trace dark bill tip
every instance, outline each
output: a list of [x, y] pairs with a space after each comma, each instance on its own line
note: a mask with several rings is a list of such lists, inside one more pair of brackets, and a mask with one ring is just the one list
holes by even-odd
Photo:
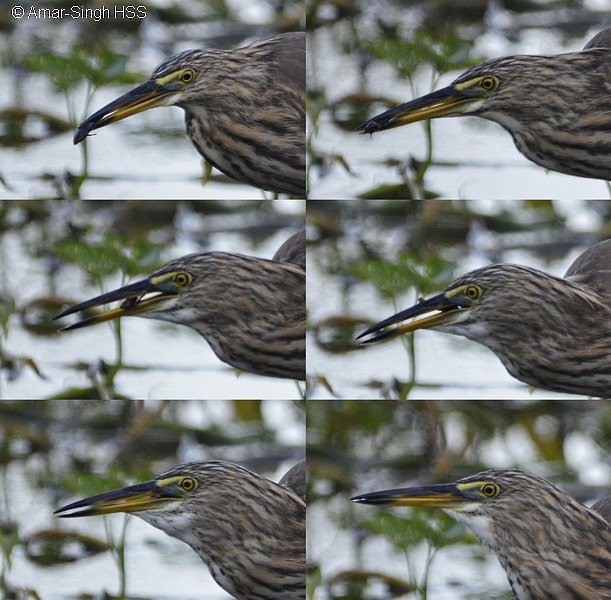
[[96, 511], [91, 507], [84, 508], [81, 510], [75, 510], [71, 512], [68, 511], [68, 507], [54, 511], [54, 515], [60, 518], [84, 517], [89, 516], [96, 516]]
[[110, 102], [91, 115], [78, 126], [73, 138], [73, 143], [78, 144], [88, 136], [90, 132], [158, 105], [164, 97], [175, 92], [178, 88], [170, 86], [162, 86], [154, 80], [149, 80]]
[[392, 128], [394, 123], [394, 119], [389, 119], [388, 114], [389, 110], [370, 119], [356, 129], [360, 134], [371, 134], [385, 129]]
[[371, 123], [371, 119], [365, 123], [361, 125], [357, 128], [357, 131], [361, 134], [373, 134], [376, 130], [377, 132], [377, 128], [373, 127]]
[[361, 133], [372, 134], [375, 132], [394, 128], [403, 124], [402, 119], [410, 109], [420, 103], [421, 99], [416, 99], [418, 100], [402, 104], [387, 110], [375, 116], [367, 121], [358, 129]]
[[359, 495], [351, 498], [350, 499], [352, 502], [376, 505], [388, 504], [393, 500], [388, 496], [387, 492], [375, 492], [371, 493]]
[[[99, 321], [99, 315], [93, 315], [95, 316], [88, 317], [77, 322], [69, 325], [64, 326], [58, 329], [58, 331], [69, 331], [78, 329], [86, 327], [90, 325], [96, 324], [101, 321]], [[56, 319], [60, 318], [59, 316], [53, 318]]]
[[[60, 517], [64, 518], [76, 516], [87, 516], [95, 513], [93, 504], [101, 498], [107, 499], [113, 492], [109, 492], [86, 498], [76, 501], [55, 510], [53, 514]], [[77, 511], [76, 509], [82, 509]]]
[[93, 125], [88, 122], [90, 121], [85, 121], [79, 126], [73, 137], [73, 145], [77, 145], [87, 137], [93, 128]]
[[361, 339], [376, 332], [380, 329], [374, 325], [363, 332], [355, 338], [362, 344], [369, 344], [375, 342], [381, 341], [395, 337], [395, 329], [388, 329], [384, 331], [379, 332], [378, 335], [374, 335], [367, 339]]
[[[356, 339], [359, 340], [368, 335], [379, 332], [384, 329], [401, 321], [421, 314], [426, 308], [425, 302], [420, 302], [419, 304], [403, 310], [374, 324], [358, 335]], [[383, 331], [378, 335], [367, 340], [362, 340], [361, 343], [369, 343], [375, 341], [382, 340], [393, 336], [395, 332], [394, 329], [388, 329], [387, 331]]]
[[462, 495], [457, 489], [455, 483], [449, 484], [439, 484], [423, 486], [403, 488], [395, 488], [359, 495], [351, 498], [352, 502], [375, 505], [385, 505], [415, 507], [440, 508], [448, 508], [456, 506], [462, 499]]
[[70, 306], [59, 313], [53, 317], [53, 320], [58, 320], [87, 308], [87, 306], [81, 306], [86, 303], [82, 303]]
[[[423, 327], [431, 326], [445, 314], [460, 309], [460, 306], [454, 303], [446, 297], [445, 292], [427, 298], [425, 299], [420, 299], [418, 303], [410, 307], [392, 315], [371, 326], [357, 336], [357, 340], [364, 344], [391, 338], [402, 333], [407, 333]], [[413, 321], [409, 323], [395, 327], [390, 327], [401, 322], [424, 316], [422, 319]], [[379, 334], [366, 340], [361, 339], [367, 336], [375, 333]], [[438, 314], [433, 314], [427, 317], [426, 314], [433, 311], [438, 311]]]

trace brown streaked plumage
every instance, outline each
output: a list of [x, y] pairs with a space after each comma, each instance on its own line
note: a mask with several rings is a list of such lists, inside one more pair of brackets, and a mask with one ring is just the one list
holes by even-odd
[[199, 152], [208, 162], [233, 179], [265, 190], [305, 197], [305, 32], [293, 32], [266, 39], [236, 50], [186, 50], [168, 59], [156, 68], [148, 81], [98, 110], [80, 125], [74, 137], [74, 144], [81, 142], [91, 131], [153, 107], [174, 105], [184, 109], [188, 136]]
[[285, 473], [278, 483], [278, 484], [288, 488], [298, 495], [305, 503], [306, 499], [306, 488], [307, 480], [306, 461], [302, 460]]
[[498, 123], [510, 133], [518, 150], [530, 160], [548, 169], [572, 175], [607, 180], [611, 180], [611, 28], [607, 28], [592, 39], [582, 51], [551, 56], [513, 56], [490, 60], [465, 72], [447, 87], [400, 105], [370, 119], [360, 129], [365, 133], [372, 133], [426, 119], [468, 115], [478, 116]]
[[356, 502], [377, 505], [431, 507], [440, 508], [471, 529], [485, 545], [495, 552], [506, 573], [517, 600], [611, 600], [611, 526], [605, 518], [568, 496], [543, 478], [515, 470], [490, 470], [447, 484], [392, 489], [360, 495], [351, 499]]
[[306, 267], [306, 233], [304, 228], [287, 239], [278, 249], [272, 258], [272, 260], [291, 263], [298, 265], [305, 271]]
[[[361, 334], [359, 338], [371, 335], [364, 343], [370, 343], [420, 329], [431, 328], [444, 332], [464, 336], [485, 345], [495, 353], [512, 376], [530, 385], [554, 391], [611, 398], [611, 240], [606, 240], [591, 247], [575, 260], [562, 279], [529, 267], [507, 264], [486, 266], [466, 274], [455, 281], [442, 293], [425, 300], [374, 325]], [[403, 321], [408, 321], [396, 327], [391, 326]]]
[[305, 501], [288, 486], [277, 484], [239, 465], [216, 460], [180, 465], [147, 482], [104, 493], [75, 502], [54, 511], [59, 517], [79, 517], [121, 512], [132, 513], [157, 528], [191, 546], [204, 562], [218, 585], [239, 600], [305, 600], [305, 528], [306, 510]]
[[96, 314], [64, 328], [68, 330], [87, 326], [124, 316], [134, 315], [186, 325], [200, 333], [208, 342], [219, 359], [241, 370], [262, 375], [301, 380], [305, 379], [305, 268], [298, 264], [305, 252], [300, 250], [300, 244], [306, 245], [303, 232], [298, 232], [283, 244], [278, 260], [268, 260], [244, 255], [221, 252], [209, 252], [193, 254], [172, 261], [142, 280], [70, 307], [59, 314], [56, 319], [107, 303], [122, 301], [119, 307]]
[[592, 505], [591, 509], [595, 511], [606, 519], [611, 524], [611, 494], [602, 498]]

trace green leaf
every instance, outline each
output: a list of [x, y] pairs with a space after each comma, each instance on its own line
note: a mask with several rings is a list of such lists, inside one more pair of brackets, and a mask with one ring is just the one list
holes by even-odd
[[479, 57], [472, 57], [471, 52], [474, 42], [453, 37], [448, 37], [440, 41], [432, 38], [427, 32], [417, 31], [411, 40], [391, 39], [386, 39], [375, 41], [367, 45], [366, 49], [374, 56], [388, 62], [395, 67], [401, 76], [409, 79], [413, 77], [420, 66], [427, 65], [431, 66], [438, 75], [455, 70], [463, 70], [480, 63], [483, 59]]
[[51, 52], [36, 52], [27, 56], [22, 63], [24, 67], [30, 71], [47, 75], [59, 91], [66, 92], [87, 81], [91, 82], [96, 87], [112, 84], [133, 84], [141, 81], [146, 78], [141, 74], [127, 72], [126, 68], [128, 57], [124, 55], [114, 53], [104, 50], [92, 56], [91, 50], [81, 46], [73, 46], [67, 56]]
[[440, 511], [433, 513], [428, 509], [416, 510], [412, 509], [409, 517], [405, 517], [392, 513], [382, 513], [364, 524], [366, 528], [387, 538], [398, 550], [405, 551], [412, 547], [427, 541], [436, 549], [455, 544], [477, 543], [474, 537], [470, 534], [452, 518]]
[[422, 257], [418, 257], [411, 253], [400, 253], [395, 262], [377, 259], [364, 259], [349, 266], [349, 271], [361, 280], [370, 282], [383, 297], [393, 299], [406, 293], [409, 289], [413, 288], [419, 293], [427, 294], [442, 289], [451, 281], [454, 269], [454, 264], [437, 257], [431, 259], [422, 264]]
[[133, 242], [127, 249], [125, 245], [125, 241], [109, 233], [100, 244], [87, 243], [79, 240], [66, 240], [59, 243], [55, 248], [57, 255], [67, 261], [81, 266], [93, 281], [99, 281], [118, 272], [124, 273], [132, 277], [150, 272], [159, 265], [160, 247], [154, 245], [143, 238]]

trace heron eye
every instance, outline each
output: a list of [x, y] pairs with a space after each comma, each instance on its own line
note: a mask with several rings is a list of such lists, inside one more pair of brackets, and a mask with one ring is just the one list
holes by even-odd
[[479, 84], [482, 89], [486, 91], [493, 91], [499, 86], [500, 82], [498, 78], [491, 76], [485, 76], [480, 80]]
[[179, 81], [182, 83], [187, 84], [193, 81], [195, 77], [195, 72], [191, 69], [186, 69], [180, 73], [179, 77]]
[[478, 299], [482, 294], [482, 289], [477, 286], [471, 285], [467, 285], [464, 291], [464, 295], [469, 299], [474, 300]]
[[485, 497], [492, 498], [497, 497], [501, 490], [500, 487], [496, 484], [489, 482], [484, 484], [481, 488], [481, 492]]
[[174, 276], [174, 282], [178, 285], [182, 287], [187, 285], [191, 283], [192, 279], [191, 275], [187, 273], [181, 272], [180, 273], [176, 273]]
[[179, 485], [183, 490], [187, 492], [191, 492], [195, 490], [198, 486], [198, 482], [193, 478], [189, 477], [185, 477], [180, 481]]

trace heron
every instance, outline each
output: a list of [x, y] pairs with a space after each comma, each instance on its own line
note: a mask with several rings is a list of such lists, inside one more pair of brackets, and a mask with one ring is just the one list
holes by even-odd
[[611, 525], [603, 516], [581, 504], [541, 477], [518, 470], [486, 470], [453, 483], [392, 489], [359, 495], [352, 498], [353, 502], [378, 505], [440, 508], [473, 531], [483, 544], [494, 551], [505, 571], [513, 593], [518, 600], [611, 600]]
[[[134, 514], [146, 522], [189, 545], [205, 563], [217, 584], [238, 600], [305, 600], [305, 530], [306, 506], [301, 487], [305, 481], [305, 460], [294, 466], [288, 482], [278, 484], [234, 463], [217, 460], [181, 464], [151, 480], [80, 500], [57, 509], [54, 513], [61, 518], [101, 515], [120, 512]], [[290, 487], [291, 481], [296, 482], [296, 488]]]
[[144, 279], [72, 306], [57, 315], [58, 319], [105, 304], [121, 301], [119, 306], [88, 316], [61, 329], [72, 330], [126, 316], [138, 316], [186, 325], [202, 335], [220, 360], [240, 370], [261, 375], [299, 380], [305, 380], [305, 231], [301, 230], [289, 238], [270, 260], [228, 252], [207, 252], [191, 254], [171, 261]]
[[158, 66], [147, 81], [101, 108], [79, 125], [74, 137], [74, 144], [81, 142], [94, 130], [151, 108], [162, 106], [178, 106], [184, 110], [188, 137], [206, 161], [231, 178], [264, 190], [305, 197], [305, 32], [291, 32], [255, 42], [247, 46], [232, 50], [206, 49], [187, 50], [170, 57]]
[[430, 328], [443, 332], [461, 336], [482, 343], [495, 353], [509, 373], [517, 379], [530, 385], [552, 391], [600, 397], [611, 397], [611, 240], [605, 240], [589, 248], [574, 261], [562, 279], [530, 267], [511, 264], [490, 265], [472, 271], [455, 280], [444, 291], [376, 323], [357, 337], [367, 343], [375, 342], [420, 329]]
[[531, 161], [550, 170], [577, 176], [611, 181], [611, 26], [598, 34], [581, 51], [549, 56], [518, 55], [490, 60], [466, 71], [448, 86], [406, 103], [401, 104], [370, 119], [361, 128], [362, 133], [372, 133], [427, 119], [472, 115], [496, 122], [510, 133], [518, 150]]

